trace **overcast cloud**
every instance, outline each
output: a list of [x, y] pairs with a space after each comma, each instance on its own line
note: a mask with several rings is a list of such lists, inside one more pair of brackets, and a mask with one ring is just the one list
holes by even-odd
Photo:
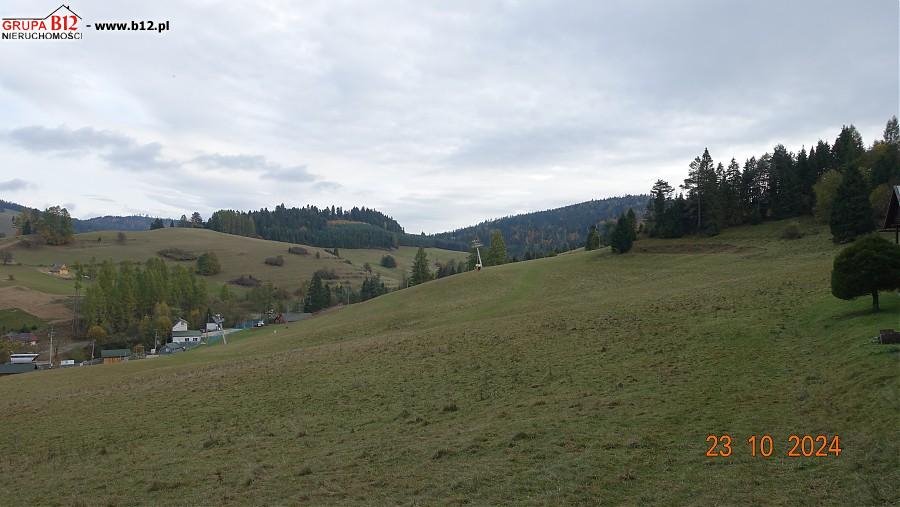
[[[172, 31], [103, 33], [85, 27], [81, 41], [0, 41], [0, 97], [4, 120], [0, 130], [0, 198], [38, 207], [67, 202], [78, 217], [134, 213], [176, 217], [196, 210], [205, 216], [218, 208], [256, 209], [281, 203], [376, 207], [395, 217], [409, 232], [449, 230], [489, 218], [626, 193], [645, 193], [657, 177], [680, 183], [690, 160], [708, 146], [715, 160], [758, 156], [780, 141], [794, 151], [823, 137], [831, 142], [843, 124], [855, 123], [869, 145], [898, 108], [898, 2], [894, 0], [848, 1], [718, 0], [375, 2], [108, 2], [72, 0], [70, 6], [88, 25], [98, 21], [169, 20]], [[0, 16], [43, 17], [57, 5], [15, 0], [0, 5]]]

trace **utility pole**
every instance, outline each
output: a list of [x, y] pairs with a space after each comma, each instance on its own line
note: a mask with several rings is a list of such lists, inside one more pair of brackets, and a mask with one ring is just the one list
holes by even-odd
[[49, 368], [52, 369], [53, 367], [53, 326], [51, 325], [49, 330], [50, 350], [50, 359]]

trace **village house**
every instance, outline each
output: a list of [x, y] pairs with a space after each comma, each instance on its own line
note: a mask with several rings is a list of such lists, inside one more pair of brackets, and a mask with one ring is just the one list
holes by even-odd
[[206, 331], [221, 331], [224, 326], [225, 320], [221, 315], [216, 314], [209, 318], [213, 322], [206, 322]]
[[172, 336], [172, 343], [176, 343], [180, 344], [185, 343], [198, 343], [201, 341], [202, 335], [201, 331], [197, 330], [187, 330], [183, 331], [173, 331]]
[[172, 326], [172, 332], [181, 332], [188, 331], [188, 322], [182, 318], [179, 318], [177, 322]]
[[33, 333], [29, 332], [23, 333], [8, 333], [2, 337], [6, 340], [20, 345], [37, 346], [38, 342], [37, 336]]
[[103, 361], [103, 364], [110, 364], [117, 363], [125, 361], [130, 357], [131, 353], [130, 349], [109, 349], [101, 351], [101, 357]]
[[0, 365], [0, 376], [24, 373], [34, 371], [37, 369], [37, 365], [35, 361], [39, 354], [25, 354], [19, 353], [10, 355], [10, 362], [5, 364]]
[[69, 276], [69, 272], [68, 268], [66, 264], [53, 264], [49, 269], [49, 273], [56, 276], [65, 277]]

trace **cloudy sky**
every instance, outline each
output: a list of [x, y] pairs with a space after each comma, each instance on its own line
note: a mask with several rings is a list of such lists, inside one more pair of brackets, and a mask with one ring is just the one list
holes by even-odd
[[[646, 192], [657, 177], [680, 183], [691, 159], [708, 146], [715, 160], [762, 154], [780, 141], [794, 151], [821, 138], [833, 140], [842, 124], [855, 123], [869, 145], [898, 106], [898, 0], [790, 0], [419, 1], [223, 2], [193, 1], [120, 2], [72, 0], [69, 5], [84, 21], [169, 20], [171, 31], [103, 33], [85, 27], [80, 42], [0, 40], [0, 197], [39, 208], [62, 202], [79, 218], [108, 214], [181, 215], [196, 210], [205, 215], [218, 208], [255, 209], [280, 203], [375, 207], [395, 217], [410, 232], [437, 232], [495, 217], [615, 195]], [[30, 0], [5, 0], [0, 7], [0, 17], [42, 17], [59, 4]]]

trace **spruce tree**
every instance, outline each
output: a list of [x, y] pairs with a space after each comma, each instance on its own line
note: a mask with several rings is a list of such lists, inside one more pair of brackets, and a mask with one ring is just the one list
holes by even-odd
[[304, 307], [304, 312], [311, 313], [317, 312], [326, 308], [330, 305], [330, 288], [322, 282], [321, 274], [317, 271], [313, 276], [308, 287]]
[[419, 247], [415, 257], [411, 272], [411, 275], [409, 279], [409, 286], [416, 285], [430, 281], [432, 277], [428, 265], [427, 255], [423, 247]]
[[485, 261], [486, 265], [500, 265], [508, 262], [508, 256], [506, 246], [501, 231], [497, 230], [494, 230], [491, 235], [491, 243]]
[[637, 221], [636, 216], [633, 209], [629, 208], [626, 214], [627, 230], [632, 241], [637, 240]]
[[875, 229], [874, 216], [868, 197], [868, 191], [865, 182], [857, 169], [851, 166], [846, 169], [841, 183], [837, 189], [831, 211], [830, 227], [835, 243], [847, 243], [859, 236], [871, 232]]
[[591, 225], [587, 238], [585, 246], [585, 251], [597, 250], [600, 246], [600, 237], [596, 225]]
[[613, 252], [621, 254], [628, 252], [631, 248], [633, 242], [629, 224], [626, 215], [620, 215], [614, 228], [610, 236], [610, 244]]

